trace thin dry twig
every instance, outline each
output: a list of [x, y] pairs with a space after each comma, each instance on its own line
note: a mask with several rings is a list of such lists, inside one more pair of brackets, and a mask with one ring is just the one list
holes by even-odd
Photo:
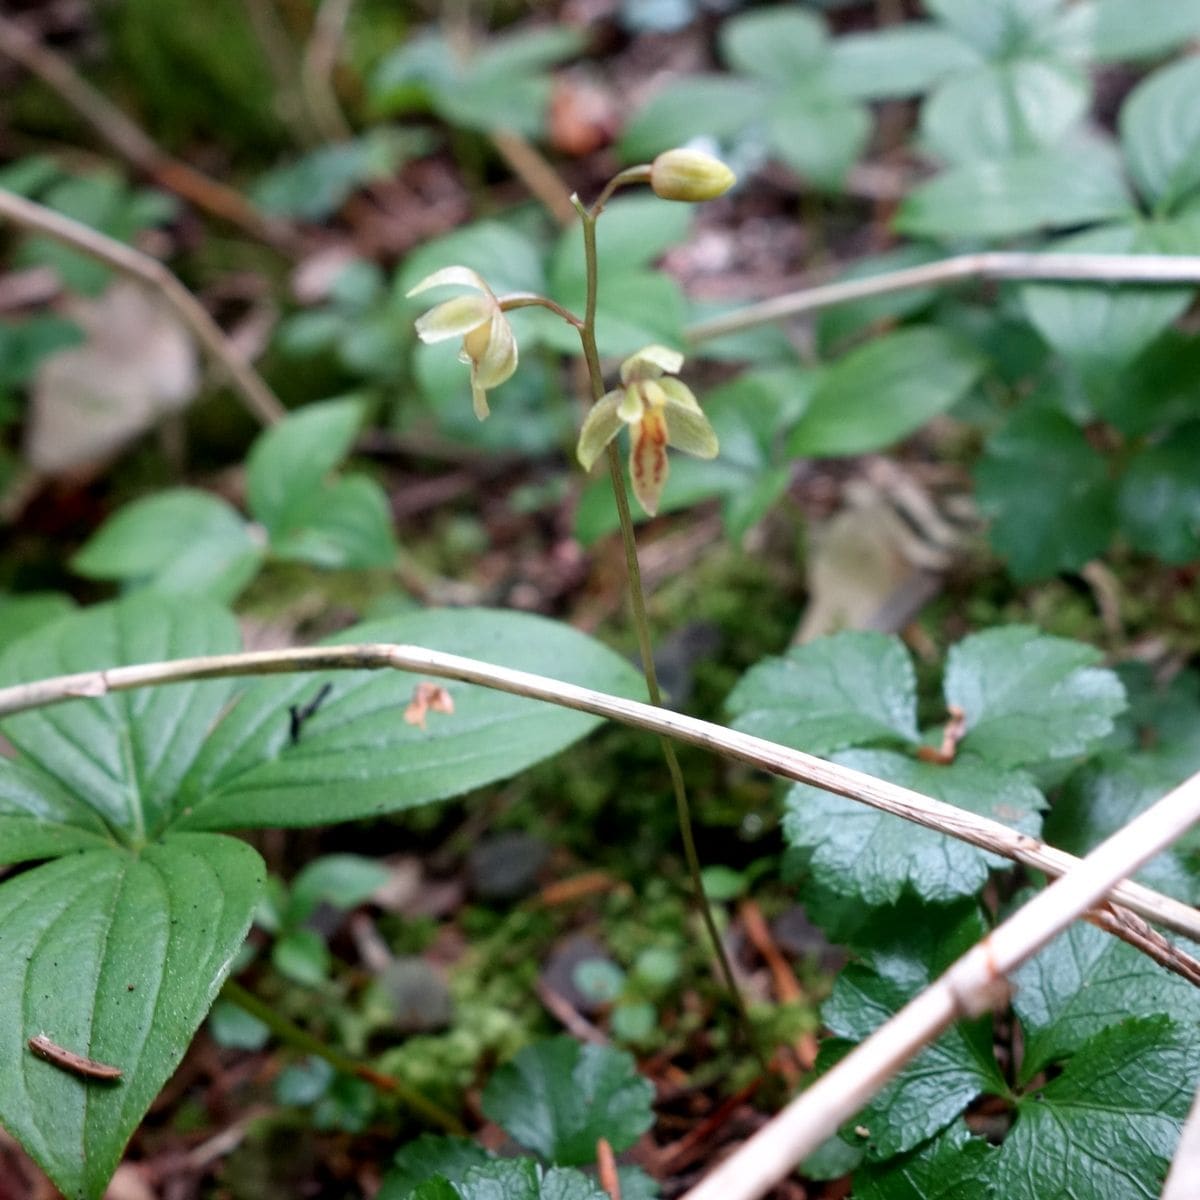
[[1008, 1000], [1007, 976], [1100, 899], [1117, 882], [1166, 848], [1200, 818], [1200, 777], [1198, 773], [1128, 824], [1009, 918], [780, 1113], [682, 1198], [686, 1200], [758, 1200], [846, 1121], [852, 1118], [898, 1071], [958, 1019], [978, 1016]]
[[512, 130], [495, 130], [490, 135], [491, 141], [509, 168], [525, 185], [530, 192], [547, 210], [561, 227], [569, 227], [578, 217], [570, 201], [570, 191], [554, 169], [532, 142]]
[[1051, 281], [1101, 284], [1200, 285], [1200, 255], [1154, 255], [1014, 252], [984, 252], [949, 257], [938, 261], [858, 279], [823, 284], [777, 296], [691, 325], [686, 331], [687, 339], [694, 344], [768, 323], [847, 303], [924, 287], [944, 286], [969, 280], [1000, 281]]
[[1200, 1177], [1200, 1090], [1198, 1093], [1186, 1121], [1160, 1200], [1195, 1200], [1196, 1182]]
[[[588, 713], [691, 744], [781, 777], [815, 786], [966, 842], [1048, 874], [1063, 875], [1080, 863], [1075, 857], [987, 818], [866, 774], [766, 740], [659, 707], [526, 672], [412, 645], [363, 644], [247, 652], [126, 666], [55, 677], [0, 689], [0, 717], [80, 698], [94, 698], [117, 692], [181, 681], [327, 670], [391, 669], [474, 684]], [[1200, 911], [1133, 881], [1123, 879], [1107, 891], [1107, 899], [1145, 918], [1195, 940], [1200, 940]]]
[[305, 48], [301, 65], [301, 78], [304, 97], [315, 127], [327, 141], [335, 142], [347, 140], [354, 135], [339, 103], [333, 81], [353, 0], [322, 0], [314, 20], [312, 33]]
[[0, 219], [6, 219], [23, 229], [48, 236], [158, 291], [192, 332], [200, 343], [227, 374], [235, 389], [241, 394], [249, 411], [264, 425], [274, 424], [287, 414], [284, 407], [262, 378], [238, 351], [202, 305], [162, 262], [136, 249], [41, 205], [0, 188]]
[[295, 249], [296, 238], [285, 224], [266, 218], [238, 191], [209, 177], [166, 153], [128, 116], [74, 70], [68, 61], [45, 46], [14, 19], [0, 15], [0, 53], [23, 66], [60, 96], [119, 155], [152, 180], [209, 213], [280, 249]]

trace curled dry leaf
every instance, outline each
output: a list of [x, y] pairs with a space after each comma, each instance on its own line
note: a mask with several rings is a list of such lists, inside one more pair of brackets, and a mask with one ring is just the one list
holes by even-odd
[[406, 723], [426, 729], [426, 718], [429, 711], [453, 715], [454, 706], [452, 697], [444, 687], [427, 681], [422, 681], [415, 686], [412, 700], [405, 710], [404, 719]]

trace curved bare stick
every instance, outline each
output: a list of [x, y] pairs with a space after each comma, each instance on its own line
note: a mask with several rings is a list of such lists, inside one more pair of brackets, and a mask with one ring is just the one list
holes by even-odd
[[996, 252], [958, 255], [861, 279], [844, 280], [810, 287], [755, 303], [694, 324], [685, 331], [689, 342], [694, 344], [774, 321], [842, 304], [922, 287], [942, 286], [971, 279], [1176, 285], [1200, 285], [1200, 255], [1157, 255], [1009, 252]]
[[[1053, 875], [1063, 875], [1081, 860], [989, 819], [866, 774], [769, 741], [659, 707], [513, 669], [411, 645], [365, 644], [237, 653], [121, 667], [52, 678], [0, 689], [0, 717], [73, 699], [180, 681], [319, 670], [392, 669], [471, 683], [589, 713], [689, 743], [787, 779], [810, 784], [902, 818]], [[1200, 941], [1200, 911], [1127, 879], [1108, 889], [1108, 899], [1149, 920]]]
[[210, 355], [228, 375], [233, 386], [241, 395], [249, 411], [264, 425], [274, 424], [286, 415], [286, 410], [263, 379], [244, 358], [198, 300], [161, 261], [44, 206], [0, 188], [0, 219], [6, 219], [24, 229], [45, 235], [158, 291]]
[[1006, 975], [1033, 955], [1123, 878], [1168, 846], [1200, 818], [1200, 777], [1198, 773], [1117, 832], [960, 958], [952, 967], [788, 1106], [684, 1196], [682, 1200], [757, 1200], [865, 1105], [892, 1076], [959, 1018], [980, 1015], [1007, 999]]

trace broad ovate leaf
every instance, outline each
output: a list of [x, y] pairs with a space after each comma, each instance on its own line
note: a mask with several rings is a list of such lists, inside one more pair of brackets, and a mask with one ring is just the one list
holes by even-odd
[[[249, 845], [218, 835], [173, 835], [136, 853], [113, 848], [82, 851], [30, 871], [0, 884], [0, 929], [7, 966], [0, 979], [0, 1070], [6, 1082], [0, 1093], [0, 1119], [70, 1200], [100, 1200], [128, 1140], [162, 1086], [175, 1069], [226, 976], [248, 930], [265, 876], [262, 862]], [[70, 1051], [121, 1069], [121, 1078], [113, 1083], [89, 1079], [33, 1056], [27, 1042], [41, 1033]]]
[[[250, 685], [210, 738], [182, 786], [177, 819], [188, 828], [215, 829], [274, 825], [301, 826], [373, 816], [456, 795], [510, 776], [577, 741], [600, 723], [596, 717], [476, 686], [444, 681], [454, 713], [430, 712], [424, 729], [403, 719], [421, 677], [397, 671], [377, 670], [304, 674], [266, 679]], [[569, 627], [531, 615], [469, 608], [420, 612], [352, 628], [337, 636], [335, 643], [408, 643], [476, 658], [623, 695], [644, 695], [638, 673], [619, 655]], [[294, 740], [289, 709], [311, 702], [327, 683], [329, 690]]]

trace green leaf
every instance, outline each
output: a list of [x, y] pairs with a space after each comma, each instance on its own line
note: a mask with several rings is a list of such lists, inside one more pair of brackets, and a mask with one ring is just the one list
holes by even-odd
[[[621, 160], [627, 163], [648, 162], [660, 152], [683, 144], [700, 135], [721, 139], [733, 135], [762, 116], [771, 89], [757, 81], [727, 76], [700, 74], [670, 85], [655, 95], [626, 126], [617, 147]], [[600, 221], [598, 231], [605, 225]]]
[[1170, 51], [1200, 33], [1200, 0], [1097, 0], [1094, 35], [1094, 54], [1101, 60], [1122, 60], [1153, 57]]
[[314, 860], [301, 869], [292, 882], [285, 920], [288, 925], [296, 925], [305, 921], [322, 901], [341, 909], [351, 909], [365, 902], [391, 878], [391, 871], [377, 860], [353, 854], [329, 854]]
[[736, 15], [723, 23], [719, 35], [719, 44], [723, 59], [733, 69], [779, 85], [791, 85], [802, 71], [811, 71], [820, 64], [827, 50], [828, 37], [824, 22], [814, 14], [785, 5]]
[[[836, 1038], [863, 1041], [987, 932], [974, 904], [938, 911], [909, 902], [891, 910], [882, 910], [873, 915], [869, 944], [860, 961], [849, 964], [839, 975], [829, 1000], [822, 1006], [822, 1019]], [[1008, 1090], [994, 1059], [990, 1017], [958, 1023], [893, 1078], [855, 1119], [855, 1126], [867, 1129], [865, 1147], [868, 1159], [884, 1159], [913, 1148], [950, 1124], [980, 1092], [1004, 1093]]]
[[[1007, 861], [957, 840], [802, 783], [787, 792], [784, 833], [790, 847], [803, 851], [818, 882], [838, 893], [858, 896], [868, 905], [895, 903], [906, 887], [926, 901], [944, 903], [977, 892], [987, 880], [989, 870], [1010, 866]], [[890, 751], [849, 749], [831, 756], [833, 761], [1037, 835], [1045, 799], [1026, 776], [962, 754], [947, 766], [925, 763]]]
[[[608, 272], [619, 275], [650, 265], [672, 247], [686, 240], [693, 220], [690, 205], [665, 203], [656, 196], [635, 196], [616, 197], [607, 207], [596, 227], [597, 255], [605, 265], [600, 282], [601, 300], [608, 283]], [[555, 291], [578, 293], [586, 286], [586, 267], [579, 226], [572, 226], [560, 235], [551, 254], [549, 270], [550, 285]], [[575, 330], [568, 330], [571, 336], [578, 340]]]
[[313, 496], [321, 487], [329, 473], [345, 458], [362, 421], [362, 406], [355, 400], [337, 400], [310, 405], [290, 415], [256, 439], [247, 459], [247, 498], [250, 511], [268, 530], [274, 542], [302, 525], [311, 508]]
[[819, 186], [836, 190], [866, 146], [870, 136], [872, 124], [870, 114], [863, 105], [833, 93], [819, 83], [800, 81], [771, 99], [766, 116], [767, 141], [770, 148], [786, 165]]
[[[1142, 287], [1080, 284], [1029, 284], [1021, 289], [1021, 301], [1030, 320], [1042, 336], [1081, 373], [1086, 381], [1100, 388], [1112, 380], [1113, 373], [1128, 364], [1189, 306], [1194, 289], [1151, 286]], [[1171, 253], [1171, 247], [1163, 243], [1169, 231], [1153, 224], [1140, 223], [1108, 226], [1055, 242], [1049, 249], [1056, 253], [1112, 253], [1116, 254]]]
[[320, 222], [335, 213], [361, 185], [394, 175], [405, 162], [431, 149], [431, 139], [425, 131], [376, 127], [360, 137], [318, 148], [298, 159], [273, 169], [258, 179], [251, 190], [251, 196], [260, 209], [268, 213]]
[[470, 64], [470, 72], [473, 76], [497, 79], [505, 78], [510, 79], [549, 68], [574, 57], [584, 49], [587, 39], [583, 31], [566, 26], [551, 26], [518, 31], [488, 38]]
[[[1057, 800], [1047, 826], [1047, 837], [1053, 845], [1082, 856], [1153, 804], [1200, 767], [1200, 744], [1177, 743], [1152, 753], [1108, 755], [1071, 776], [1064, 794]], [[1137, 873], [1138, 880], [1192, 904], [1200, 901], [1200, 835], [1193, 831], [1176, 841], [1171, 848], [1155, 857]], [[1191, 735], [1195, 737], [1195, 707], [1183, 709], [1192, 716]]]
[[1187, 57], [1154, 73], [1137, 86], [1123, 105], [1119, 120], [1121, 139], [1130, 171], [1140, 191], [1157, 212], [1170, 211], [1200, 187], [1200, 107], [1194, 101], [1200, 86], [1200, 60]]
[[407, 1143], [398, 1151], [377, 1195], [377, 1200], [409, 1200], [415, 1190], [425, 1181], [434, 1176], [440, 1176], [450, 1183], [461, 1183], [470, 1169], [487, 1165], [492, 1161], [491, 1156], [475, 1142], [465, 1138], [425, 1134]]
[[[452, 265], [468, 265], [485, 279], [497, 294], [512, 291], [545, 292], [547, 286], [542, 263], [543, 253], [536, 243], [524, 233], [497, 221], [482, 221], [464, 226], [445, 236], [427, 241], [407, 256], [395, 277], [394, 298], [403, 301], [407, 291], [436, 270]], [[416, 312], [431, 307], [429, 297], [438, 298], [442, 293], [429, 292], [405, 301], [410, 311]], [[598, 236], [607, 218], [598, 225]]]
[[[0, 1093], [0, 1119], [69, 1198], [99, 1200], [134, 1129], [177, 1065], [217, 993], [246, 934], [263, 880], [263, 864], [251, 847], [227, 837], [183, 834], [146, 847], [137, 855], [115, 850], [96, 850], [72, 855], [10, 879], [0, 886], [0, 917], [7, 967], [0, 979], [0, 1068], [7, 1083]], [[107, 1085], [84, 1079], [32, 1056], [26, 1041], [41, 1032], [67, 1048], [123, 1070], [119, 1081]]]
[[651, 1108], [654, 1092], [652, 1084], [638, 1075], [632, 1056], [607, 1046], [580, 1043], [562, 1035], [532, 1043], [492, 1075], [482, 1097], [484, 1115], [502, 1126], [514, 1139], [548, 1161], [568, 1166], [594, 1162], [598, 1138], [606, 1138], [616, 1153], [628, 1148], [654, 1123]]
[[[250, 687], [211, 737], [182, 787], [180, 823], [192, 828], [313, 825], [391, 812], [458, 794], [510, 776], [568, 746], [596, 727], [598, 718], [479, 687], [446, 682], [455, 707], [454, 714], [430, 713], [425, 731], [403, 721], [417, 678], [407, 673], [389, 671], [339, 672], [263, 680]], [[386, 642], [422, 645], [554, 677], [622, 695], [644, 695], [639, 674], [619, 655], [565, 625], [529, 615], [470, 608], [419, 612], [345, 630], [334, 643]], [[309, 702], [327, 682], [332, 688], [295, 743], [290, 741], [289, 707]]]
[[868, 1164], [856, 1172], [854, 1178], [854, 1194], [857, 1200], [998, 1200], [993, 1185], [995, 1169], [994, 1159], [998, 1151], [983, 1138], [972, 1136], [964, 1121], [956, 1121], [930, 1142], [907, 1154], [883, 1163]]
[[230, 602], [255, 575], [265, 550], [252, 529], [223, 499], [191, 488], [175, 488], [130, 503], [102, 525], [71, 560], [72, 569], [85, 577], [145, 583], [160, 592], [208, 596], [215, 600]]
[[0, 650], [38, 628], [74, 611], [74, 601], [68, 596], [53, 592], [35, 592], [16, 595], [0, 595]]
[[1193, 1024], [1175, 1025], [1163, 1017], [1130, 1021], [1099, 1033], [1070, 1059], [1062, 1074], [1019, 1102], [1016, 1123], [1001, 1147], [996, 1162], [997, 1194], [1008, 1200], [1043, 1200], [1047, 1197], [1119, 1197], [1123, 1200], [1156, 1200], [1200, 1075], [1200, 1043]]
[[573, 1169], [553, 1168], [545, 1171], [531, 1159], [497, 1160], [471, 1169], [461, 1179], [451, 1183], [439, 1177], [424, 1184], [411, 1194], [412, 1200], [608, 1200], [607, 1194], [585, 1175]]
[[[990, 438], [974, 472], [976, 495], [982, 513], [991, 519], [988, 537], [1018, 583], [1041, 579], [1065, 571], [1077, 570], [1108, 547], [1115, 528], [1115, 495], [1106, 460], [1094, 450], [1079, 427], [1060, 413], [1042, 407], [1019, 411], [1004, 429]], [[1055, 514], [1055, 520], [1045, 520], [1047, 512]]]
[[1107, 148], [1098, 145], [1082, 149], [1061, 147], [997, 161], [973, 162], [958, 166], [913, 189], [901, 204], [895, 224], [903, 233], [944, 242], [968, 238], [1009, 238], [1042, 230], [1064, 228], [1122, 217], [1132, 212], [1132, 202], [1122, 178], [1119, 162]]
[[1200, 476], [1196, 468], [1200, 458], [1200, 424], [1195, 423], [1174, 431], [1160, 443], [1141, 450], [1130, 461], [1120, 484], [1118, 507], [1122, 531], [1138, 550], [1152, 553], [1165, 562], [1182, 565], [1200, 558]]
[[0, 865], [62, 856], [77, 850], [93, 849], [115, 844], [103, 819], [97, 811], [63, 788], [50, 776], [33, 766], [0, 756]]
[[821, 756], [846, 747], [876, 741], [914, 743], [920, 738], [916, 722], [916, 680], [910, 656], [899, 639], [872, 632], [845, 632], [791, 649], [785, 657], [767, 659], [751, 668], [740, 680], [725, 702], [734, 728]]
[[909, 21], [903, 24], [867, 33], [851, 33], [837, 37], [830, 47], [826, 78], [831, 88], [846, 96], [862, 99], [898, 99], [923, 94], [947, 76], [978, 67], [980, 57], [960, 38], [929, 22]]
[[32, 378], [39, 362], [56, 351], [80, 344], [84, 339], [84, 332], [73, 322], [57, 317], [47, 316], [0, 324], [0, 397], [13, 388], [24, 385]]
[[982, 54], [989, 57], [1010, 56], [1027, 46], [1054, 16], [1062, 0], [994, 0], [982, 5], [973, 0], [926, 0], [926, 8], [945, 23]]
[[864, 453], [890, 446], [915, 431], [932, 417], [949, 409], [966, 393], [982, 372], [983, 361], [967, 343], [939, 329], [929, 327], [902, 330], [879, 338], [849, 353], [824, 374], [810, 403], [790, 435], [787, 448], [792, 455], [813, 457]]
[[948, 705], [958, 706], [965, 714], [967, 733], [960, 746], [998, 766], [1029, 765], [1082, 753], [1113, 730], [1113, 718], [1127, 706], [1124, 690], [1115, 672], [1096, 666], [1103, 658], [1093, 646], [1039, 633], [1034, 627], [1017, 625], [993, 629], [970, 636], [950, 649], [945, 676], [945, 694]]
[[940, 85], [921, 108], [921, 138], [933, 153], [953, 164], [1004, 159], [1055, 145], [1087, 112], [1091, 91], [1087, 76], [1068, 64], [1038, 59], [1022, 58], [987, 65], [976, 71], [953, 76]]
[[325, 942], [317, 932], [311, 929], [296, 929], [286, 934], [275, 941], [271, 949], [271, 963], [286, 978], [304, 987], [318, 987], [328, 979], [332, 961], [330, 952]]
[[298, 501], [290, 516], [296, 524], [271, 547], [277, 558], [306, 562], [328, 569], [362, 569], [391, 566], [396, 554], [391, 510], [387, 497], [375, 481], [363, 475], [350, 475], [322, 487]]
[[[16, 748], [57, 782], [60, 789], [97, 815], [115, 835], [136, 844], [159, 827], [173, 807], [178, 788], [209, 731], [225, 707], [233, 686], [228, 680], [184, 683], [73, 701], [9, 717], [0, 726]], [[43, 628], [11, 647], [0, 661], [0, 683], [24, 683], [48, 676], [197, 655], [233, 652], [241, 647], [236, 624], [227, 612], [194, 596], [186, 600], [141, 592], [115, 603], [89, 608]]]
[[1142, 1017], [1161, 1014], [1193, 1027], [1200, 1018], [1200, 991], [1181, 977], [1165, 971], [1135, 948], [1083, 922], [1075, 922], [1039, 954], [1018, 968], [1012, 977], [1015, 988], [1013, 1006], [1022, 1026], [1024, 1051], [1020, 1066], [1020, 1082], [1027, 1083], [1041, 1072], [1079, 1052], [1091, 1038], [1105, 1030]]
[[[686, 346], [685, 326], [686, 305], [678, 284], [662, 272], [628, 271], [605, 279], [600, 283], [596, 321], [596, 337], [600, 355], [617, 358], [627, 357], [650, 344]], [[577, 332], [563, 322], [555, 320], [544, 339], [547, 344], [563, 353], [575, 353], [579, 349]], [[583, 283], [555, 288], [551, 297], [576, 313], [584, 310], [585, 290]]]

